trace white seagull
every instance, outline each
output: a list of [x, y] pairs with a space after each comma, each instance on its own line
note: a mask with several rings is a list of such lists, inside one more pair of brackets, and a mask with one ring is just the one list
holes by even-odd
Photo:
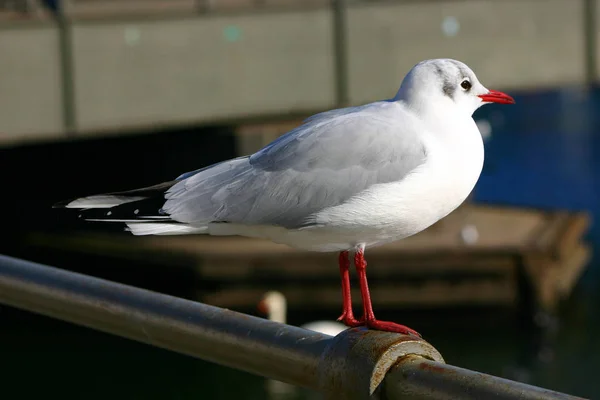
[[[307, 251], [338, 252], [344, 311], [339, 318], [348, 327], [363, 326], [378, 330], [420, 335], [408, 327], [391, 322], [377, 320], [373, 312], [366, 275], [365, 249], [405, 238], [424, 230], [453, 211], [468, 197], [480, 175], [484, 158], [482, 137], [471, 114], [486, 103], [514, 104], [514, 99], [504, 93], [488, 89], [481, 84], [472, 70], [462, 62], [450, 59], [434, 59], [420, 62], [408, 72], [394, 98], [359, 106], [332, 110], [311, 116], [298, 127], [286, 133], [254, 154], [236, 158], [183, 174], [171, 181], [145, 188], [86, 197], [57, 203], [55, 207], [78, 208], [83, 220], [123, 222], [134, 235], [175, 235], [190, 234], [237, 235], [267, 239]], [[351, 305], [349, 271], [350, 259], [351, 252], [359, 280], [363, 307], [363, 318], [355, 319]]]

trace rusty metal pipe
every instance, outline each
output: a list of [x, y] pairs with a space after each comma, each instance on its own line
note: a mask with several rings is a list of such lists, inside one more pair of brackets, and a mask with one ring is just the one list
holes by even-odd
[[[379, 383], [385, 374], [381, 368], [389, 368], [394, 354], [402, 355], [415, 353], [441, 360], [436, 350], [424, 341], [388, 333], [358, 329], [345, 332], [335, 338], [312, 331], [236, 312], [56, 268], [0, 255], [0, 303], [67, 321], [263, 376], [319, 391], [339, 391], [339, 398], [352, 398], [357, 392], [367, 395], [372, 380], [369, 372], [378, 373]], [[343, 360], [355, 360], [357, 365], [346, 365]], [[346, 370], [354, 372], [354, 379], [348, 380], [351, 373]], [[336, 360], [340, 360], [337, 367], [331, 364]], [[354, 346], [359, 339], [361, 346]]]
[[319, 359], [332, 337], [302, 329], [183, 299], [18, 259], [0, 256], [0, 302], [19, 308], [67, 321], [206, 360], [302, 386], [310, 387], [314, 385]]
[[[455, 399], [469, 398], [469, 390], [479, 390], [490, 395], [488, 399], [521, 398], [529, 399], [535, 397], [506, 397], [518, 390], [533, 393], [556, 393], [445, 365], [440, 354], [426, 341], [407, 336], [358, 328], [347, 330], [334, 337], [244, 314], [31, 262], [0, 255], [0, 303], [85, 326], [277, 380], [319, 391], [334, 399], [357, 399], [379, 398], [383, 394], [390, 400], [398, 398], [398, 393], [435, 393], [442, 396], [446, 391]], [[437, 367], [458, 370], [455, 381], [433, 370], [420, 369], [416, 360], [420, 360]], [[461, 381], [461, 375], [466, 378], [477, 376], [489, 377], [474, 386], [470, 386]], [[575, 399], [569, 396], [556, 396], [550, 398]]]
[[414, 355], [410, 355], [400, 359], [389, 371], [385, 379], [382, 390], [385, 394], [384, 398], [388, 400], [403, 399], [401, 400], [423, 399], [437, 400], [476, 399], [513, 400], [572, 400], [581, 398], [486, 374], [428, 360]]

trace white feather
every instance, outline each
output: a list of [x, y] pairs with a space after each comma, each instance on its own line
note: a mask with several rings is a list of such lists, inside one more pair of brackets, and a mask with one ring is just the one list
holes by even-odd
[[207, 227], [194, 227], [189, 225], [185, 225], [177, 223], [164, 223], [142, 222], [138, 222], [136, 223], [127, 223], [127, 229], [134, 235], [170, 235], [193, 234], [198, 234], [205, 233]]
[[110, 208], [122, 204], [135, 201], [144, 199], [144, 197], [130, 197], [126, 196], [106, 195], [95, 195], [91, 196], [79, 198], [72, 201], [65, 206], [67, 208]]

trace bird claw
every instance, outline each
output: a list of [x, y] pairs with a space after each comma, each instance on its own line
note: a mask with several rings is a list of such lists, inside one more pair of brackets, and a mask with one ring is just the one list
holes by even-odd
[[366, 326], [370, 329], [381, 331], [398, 333], [406, 335], [412, 335], [421, 338], [421, 334], [410, 328], [393, 322], [383, 321], [374, 319], [366, 321]]
[[343, 324], [349, 327], [356, 327], [365, 325], [365, 322], [364, 317], [359, 320], [355, 319], [353, 315], [349, 315], [344, 311], [341, 316], [336, 320], [338, 321], [342, 321]]

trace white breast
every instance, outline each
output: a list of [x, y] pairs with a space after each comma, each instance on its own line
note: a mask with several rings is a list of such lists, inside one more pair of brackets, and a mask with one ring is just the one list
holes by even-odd
[[426, 162], [401, 181], [392, 183], [376, 185], [356, 197], [341, 205], [324, 210], [318, 215], [317, 220], [339, 235], [370, 246], [381, 244], [411, 236], [427, 228], [456, 209], [468, 196], [477, 182], [482, 169], [484, 156], [482, 139], [474, 122], [471, 118], [463, 127], [453, 130], [454, 138], [446, 137], [440, 139], [438, 134], [426, 139], [428, 152]]

